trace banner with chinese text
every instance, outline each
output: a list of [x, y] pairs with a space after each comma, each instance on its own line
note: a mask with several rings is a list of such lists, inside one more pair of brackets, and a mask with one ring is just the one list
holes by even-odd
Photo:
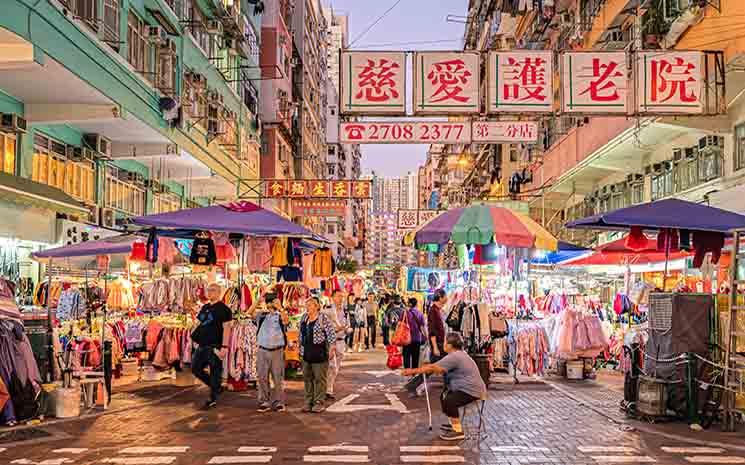
[[398, 209], [397, 228], [400, 230], [413, 230], [424, 224], [442, 212], [439, 210], [428, 210], [406, 209]]
[[414, 56], [414, 114], [429, 114], [478, 113], [480, 109], [480, 55], [476, 52], [416, 52]]
[[326, 198], [331, 199], [338, 198], [345, 199], [349, 198], [356, 199], [367, 199], [371, 198], [372, 190], [372, 180], [289, 180], [271, 179], [266, 181], [265, 186], [265, 193], [267, 197], [274, 198], [296, 198], [300, 199], [311, 198]]
[[340, 122], [340, 142], [353, 144], [366, 143], [412, 143], [416, 144], [439, 143], [455, 144], [470, 143], [471, 139], [471, 125], [467, 122], [403, 122], [389, 121], [369, 122]]
[[472, 121], [472, 142], [477, 143], [504, 143], [509, 142], [536, 143], [538, 136], [538, 123], [534, 121]]
[[692, 114], [703, 113], [704, 109], [703, 91], [704, 87], [704, 53], [697, 51], [641, 51], [636, 54], [638, 88], [636, 97], [638, 106], [637, 112], [647, 114]]
[[519, 50], [506, 52], [490, 52], [488, 59], [488, 104], [487, 113], [507, 112], [533, 113], [553, 111], [553, 52], [537, 50]]
[[402, 115], [406, 113], [406, 52], [341, 52], [340, 63], [340, 108], [342, 113], [351, 114], [390, 115]]
[[628, 102], [630, 95], [626, 60], [628, 55], [622, 51], [601, 52], [593, 51], [591, 52], [567, 52], [562, 55], [562, 112], [567, 113], [576, 113], [627, 114], [629, 106]]
[[293, 216], [309, 216], [332, 217], [341, 217], [345, 216], [347, 205], [346, 200], [335, 200], [313, 199], [305, 199], [301, 200], [293, 200], [291, 204]]

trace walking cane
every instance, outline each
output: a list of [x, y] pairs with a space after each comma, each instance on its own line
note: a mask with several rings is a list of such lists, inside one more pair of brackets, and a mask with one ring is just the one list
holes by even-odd
[[426, 400], [429, 419], [429, 431], [432, 431], [433, 428], [432, 423], [432, 414], [427, 384], [427, 378], [426, 373], [423, 373], [423, 378]]

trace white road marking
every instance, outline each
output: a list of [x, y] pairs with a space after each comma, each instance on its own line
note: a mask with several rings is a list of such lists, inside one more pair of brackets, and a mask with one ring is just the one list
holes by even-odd
[[623, 456], [592, 456], [591, 458], [598, 462], [603, 463], [632, 463], [636, 464], [641, 463], [654, 463], [657, 461], [653, 458], [648, 456], [635, 456], [625, 455]]
[[660, 448], [665, 452], [669, 453], [682, 454], [720, 454], [725, 452], [725, 449], [720, 448], [704, 447], [668, 447], [664, 446]]
[[52, 451], [52, 453], [65, 454], [82, 454], [88, 451], [90, 449], [86, 448], [59, 448], [61, 449], [56, 449]]
[[391, 370], [387, 370], [383, 371], [365, 371], [364, 373], [374, 376], [377, 378], [381, 378], [390, 375], [397, 375], [397, 373]]
[[267, 463], [272, 460], [272, 456], [268, 455], [259, 455], [255, 456], [216, 456], [211, 459], [208, 463], [213, 465], [226, 464], [233, 464], [256, 463]]
[[461, 456], [449, 455], [424, 455], [420, 456], [416, 455], [406, 456], [400, 456], [400, 460], [405, 463], [465, 463], [465, 458]]
[[124, 449], [119, 453], [128, 454], [165, 454], [180, 453], [184, 453], [188, 451], [190, 447], [188, 446], [176, 446], [174, 447], [129, 447]]
[[338, 413], [357, 412], [367, 410], [379, 410], [396, 411], [403, 414], [409, 413], [406, 407], [395, 394], [390, 393], [386, 393], [385, 396], [388, 400], [390, 404], [352, 404], [350, 403], [361, 396], [358, 394], [351, 394], [338, 401], [327, 408], [325, 412]]
[[0, 448], [0, 453], [1, 453], [7, 450], [7, 448]]
[[578, 450], [583, 453], [631, 453], [636, 452], [636, 449], [632, 447], [620, 446], [579, 446]]
[[303, 456], [303, 462], [311, 462], [315, 463], [320, 462], [328, 462], [351, 463], [366, 463], [370, 461], [368, 455], [307, 455]]
[[400, 452], [405, 453], [427, 453], [442, 452], [457, 451], [461, 451], [461, 448], [458, 446], [400, 446]]
[[520, 446], [493, 446], [489, 449], [494, 452], [523, 452], [527, 451], [544, 452], [550, 452], [549, 448], [542, 447]]
[[277, 447], [258, 446], [243, 446], [238, 449], [238, 453], [277, 453]]
[[100, 461], [104, 463], [110, 463], [118, 465], [167, 465], [172, 463], [177, 460], [175, 456], [151, 456], [149, 457], [121, 457], [107, 458]]
[[745, 457], [729, 456], [687, 456], [683, 458], [690, 463], [717, 464], [741, 464], [745, 463]]
[[340, 445], [326, 446], [313, 446], [308, 448], [308, 452], [313, 453], [327, 453], [339, 451], [348, 452], [352, 452], [365, 453], [369, 451], [369, 446], [356, 446], [352, 445], [338, 444]]
[[46, 459], [39, 462], [34, 461], [24, 458], [20, 459], [16, 459], [9, 463], [19, 465], [61, 465], [74, 462], [68, 458], [64, 458]]

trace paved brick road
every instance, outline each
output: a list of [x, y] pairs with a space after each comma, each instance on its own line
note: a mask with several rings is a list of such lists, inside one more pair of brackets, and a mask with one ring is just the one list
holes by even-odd
[[[475, 436], [461, 444], [444, 443], [428, 432], [426, 406], [423, 398], [412, 398], [399, 390], [401, 379], [385, 371], [381, 354], [352, 356], [343, 371], [335, 409], [342, 412], [313, 415], [300, 413], [301, 386], [299, 382], [289, 382], [289, 413], [257, 414], [255, 393], [228, 393], [217, 409], [205, 413], [197, 409], [207, 392], [202, 389], [178, 394], [160, 403], [143, 406], [95, 418], [42, 427], [27, 442], [0, 443], [0, 465], [167, 464], [182, 465], [263, 463], [277, 464], [326, 463], [366, 463], [380, 465], [419, 463], [520, 464], [555, 464], [654, 463], [662, 465], [698, 463], [745, 463], [745, 443], [740, 436], [723, 436], [708, 432], [706, 437], [726, 443], [729, 447], [686, 443], [675, 438], [623, 430], [623, 421], [599, 410], [601, 406], [611, 411], [612, 395], [598, 387], [593, 396], [599, 403], [592, 409], [587, 406], [593, 389], [561, 384], [562, 392], [547, 384], [496, 385], [490, 392], [485, 411], [485, 435], [480, 442]], [[431, 392], [436, 426], [442, 420], [436, 400], [436, 392]], [[467, 422], [471, 431], [475, 431], [477, 412], [470, 410]], [[147, 393], [146, 398], [176, 391], [160, 389]]]

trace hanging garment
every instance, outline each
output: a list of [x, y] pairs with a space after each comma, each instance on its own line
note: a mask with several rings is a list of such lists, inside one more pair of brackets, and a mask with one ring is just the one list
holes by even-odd
[[724, 234], [722, 233], [703, 231], [693, 231], [693, 243], [695, 250], [695, 254], [693, 262], [693, 268], [700, 268], [703, 263], [704, 256], [711, 251], [712, 257], [711, 261], [714, 265], [718, 263], [721, 256], [722, 249], [724, 246]]
[[273, 261], [273, 253], [270, 239], [260, 238], [252, 238], [247, 240], [247, 243], [246, 247], [248, 252], [246, 258], [246, 265], [250, 272], [261, 273], [265, 273], [269, 272]]
[[647, 249], [649, 246], [649, 239], [645, 235], [641, 226], [633, 226], [630, 228], [630, 232], [626, 238], [625, 245], [627, 248], [633, 251], [641, 251]]
[[274, 240], [271, 253], [272, 257], [271, 264], [272, 267], [280, 267], [289, 265], [287, 258], [288, 238], [282, 237]]
[[190, 258], [190, 263], [195, 265], [208, 266], [215, 265], [217, 261], [215, 246], [213, 241], [208, 233], [203, 232], [197, 234], [193, 242]]
[[678, 229], [672, 229], [666, 228], [659, 231], [657, 238], [657, 250], [660, 252], [667, 252], [674, 253], [680, 251], [680, 247], [678, 233]]
[[313, 275], [317, 277], [329, 277], [333, 275], [332, 262], [332, 251], [328, 248], [322, 248], [315, 251], [313, 255]]

